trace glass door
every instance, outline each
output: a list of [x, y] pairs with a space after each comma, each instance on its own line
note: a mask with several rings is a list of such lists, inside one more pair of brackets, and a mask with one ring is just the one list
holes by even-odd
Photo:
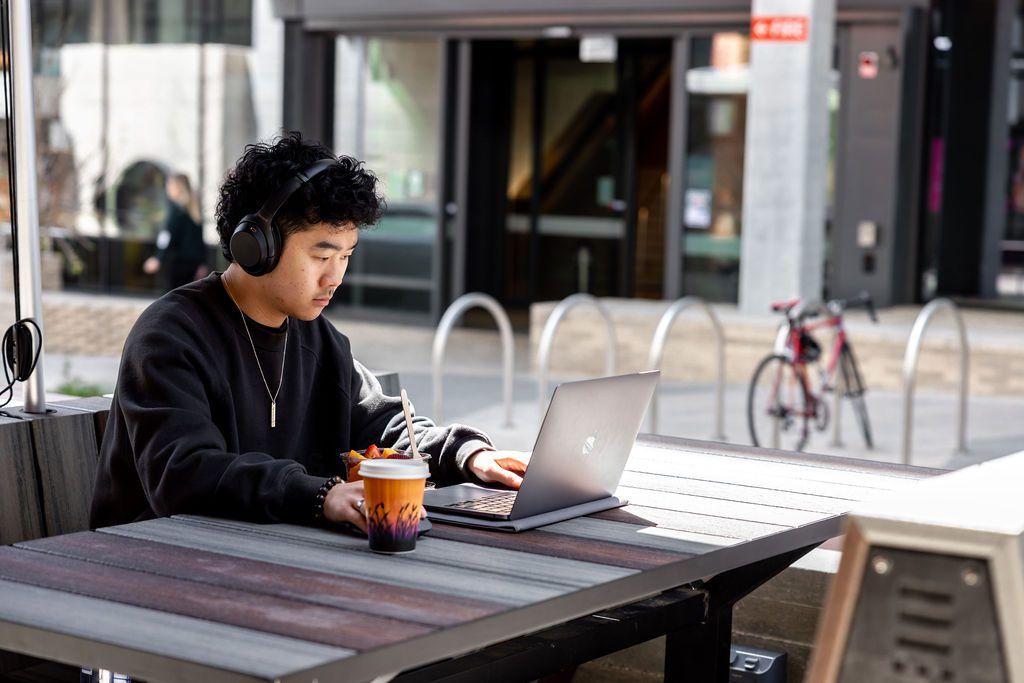
[[582, 62], [578, 40], [518, 42], [511, 72], [513, 89], [504, 228], [504, 300], [513, 305], [542, 300], [556, 300], [579, 291], [601, 296], [660, 296], [662, 278], [671, 44], [668, 40], [618, 41], [615, 61]]
[[616, 293], [619, 265], [616, 247], [626, 234], [616, 165], [619, 148], [619, 111], [616, 95], [616, 66], [614, 62], [586, 63], [579, 60], [578, 40], [553, 41], [534, 41], [519, 45], [514, 68], [516, 96], [513, 117], [505, 235], [508, 272], [506, 298], [525, 302], [558, 299], [575, 292], [588, 292], [602, 297]]

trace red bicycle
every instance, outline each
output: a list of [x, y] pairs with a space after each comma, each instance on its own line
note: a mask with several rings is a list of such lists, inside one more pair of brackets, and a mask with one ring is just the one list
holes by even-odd
[[[843, 395], [851, 401], [867, 448], [873, 448], [869, 418], [864, 400], [865, 386], [843, 324], [843, 310], [855, 307], [865, 307], [872, 321], [877, 323], [877, 317], [870, 295], [864, 292], [853, 300], [833, 299], [822, 305], [807, 306], [798, 299], [772, 304], [772, 310], [786, 315], [786, 321], [780, 328], [773, 353], [762, 360], [756, 368], [748, 390], [748, 424], [753, 445], [800, 451], [807, 445], [812, 423], [819, 432], [827, 428], [830, 418], [826, 395], [838, 389], [837, 380], [841, 378]], [[822, 349], [811, 333], [828, 327], [835, 331], [832, 352], [827, 364], [823, 364]], [[817, 324], [807, 322], [823, 313], [827, 317]], [[818, 371], [817, 391], [811, 370], [812, 366]]]

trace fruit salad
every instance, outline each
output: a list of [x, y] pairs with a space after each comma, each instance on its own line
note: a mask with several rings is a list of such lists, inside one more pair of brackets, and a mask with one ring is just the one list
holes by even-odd
[[362, 461], [368, 459], [411, 459], [412, 453], [403, 452], [390, 448], [380, 448], [374, 444], [363, 451], [350, 450], [343, 455], [347, 469], [347, 480], [350, 482], [362, 480], [359, 474], [359, 469]]

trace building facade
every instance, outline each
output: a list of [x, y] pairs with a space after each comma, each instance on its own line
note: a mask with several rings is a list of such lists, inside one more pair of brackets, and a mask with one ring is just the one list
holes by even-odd
[[[743, 180], [751, 16], [749, 3], [684, 0], [645, 0], [623, 7], [607, 0], [541, 1], [504, 5], [439, 0], [433, 3], [305, 0], [274, 5], [285, 22], [285, 126], [302, 128], [363, 156], [384, 177], [392, 204], [391, 220], [366, 238], [365, 260], [353, 275], [349, 294], [355, 302], [393, 303], [436, 315], [463, 291], [488, 291], [512, 309], [583, 290], [599, 296], [665, 298], [694, 294], [713, 301], [737, 301], [743, 231]], [[866, 288], [881, 305], [920, 302], [940, 295], [991, 303], [1019, 303], [1024, 295], [1021, 170], [1020, 97], [1015, 61], [1021, 47], [1020, 3], [1008, 0], [964, 3], [950, 0], [841, 0], [837, 1], [828, 144], [823, 296], [848, 296]]]
[[[51, 158], [54, 205], [41, 223], [66, 228], [65, 279], [69, 287], [114, 292], [155, 291], [140, 269], [158, 229], [164, 174], [182, 170], [201, 186], [207, 241], [215, 243], [212, 217], [219, 180], [247, 143], [293, 128], [364, 160], [382, 179], [389, 208], [380, 226], [366, 233], [336, 306], [435, 321], [449, 302], [465, 291], [490, 292], [511, 310], [582, 291], [600, 296], [668, 299], [694, 294], [719, 303], [737, 301], [741, 271], [751, 16], [749, 1], [639, 0], [626, 9], [611, 0], [526, 0], [515, 5], [457, 0], [372, 2], [368, 0], [230, 0], [156, 3], [139, 0], [80, 0], [35, 3], [40, 145]], [[1020, 0], [837, 0], [829, 101], [828, 168], [826, 180], [822, 296], [847, 296], [867, 288], [881, 305], [920, 302], [942, 295], [999, 305], [1024, 303], [1024, 94], [1020, 87], [1023, 46]]]

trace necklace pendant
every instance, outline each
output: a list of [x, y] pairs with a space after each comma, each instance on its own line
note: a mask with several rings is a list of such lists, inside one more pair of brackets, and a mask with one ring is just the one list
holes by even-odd
[[276, 402], [272, 400], [271, 404], [270, 421], [270, 428], [276, 428]]

